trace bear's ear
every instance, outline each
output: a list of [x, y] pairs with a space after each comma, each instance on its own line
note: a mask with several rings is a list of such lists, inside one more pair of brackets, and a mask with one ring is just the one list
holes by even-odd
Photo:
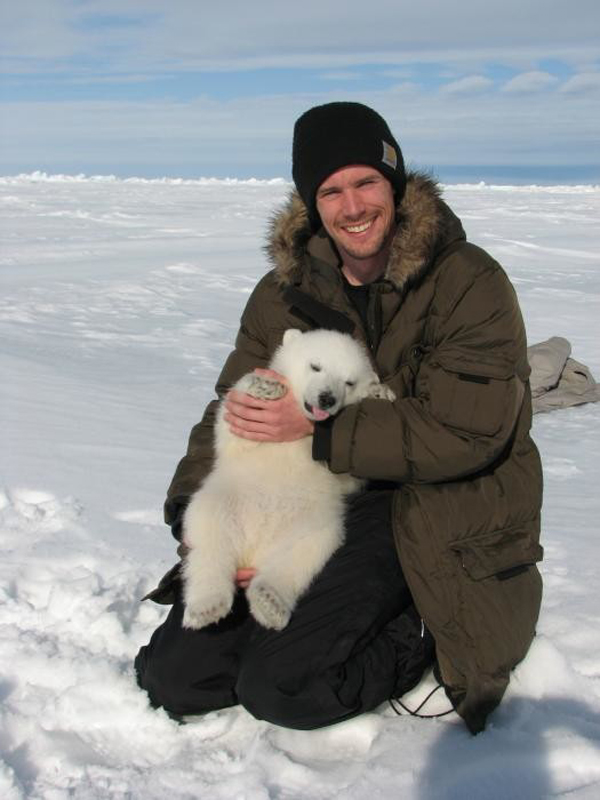
[[284, 334], [283, 339], [283, 344], [286, 345], [290, 344], [293, 340], [297, 339], [302, 335], [302, 331], [295, 329], [287, 329]]

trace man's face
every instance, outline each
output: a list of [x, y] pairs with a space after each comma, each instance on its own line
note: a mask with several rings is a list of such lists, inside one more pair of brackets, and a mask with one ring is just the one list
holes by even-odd
[[395, 228], [395, 206], [392, 185], [379, 171], [370, 166], [356, 165], [343, 168], [333, 173], [319, 186], [316, 195], [316, 205], [324, 227], [337, 246], [343, 259], [345, 254], [360, 260], [373, 258], [383, 252], [392, 238]]

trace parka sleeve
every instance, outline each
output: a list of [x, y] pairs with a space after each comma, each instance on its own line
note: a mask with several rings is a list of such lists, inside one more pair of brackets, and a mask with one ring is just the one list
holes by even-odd
[[329, 467], [335, 472], [349, 472], [359, 477], [404, 482], [431, 483], [456, 479], [483, 470], [499, 457], [512, 437], [528, 387], [529, 366], [527, 362], [525, 331], [515, 291], [501, 268], [489, 259], [494, 266], [486, 269], [462, 291], [458, 288], [442, 313], [436, 314], [432, 344], [425, 348], [415, 380], [414, 396], [400, 398], [393, 402], [368, 399], [338, 415], [332, 426]]
[[168, 489], [164, 509], [165, 522], [172, 526], [174, 535], [178, 537], [180, 527], [178, 523], [189, 500], [190, 495], [197, 490], [212, 468], [214, 456], [214, 427], [219, 401], [234, 383], [247, 373], [258, 367], [267, 366], [271, 355], [268, 351], [265, 317], [267, 305], [264, 299], [264, 286], [270, 282], [264, 278], [257, 286], [249, 299], [241, 318], [240, 327], [236, 337], [234, 349], [229, 355], [220, 374], [215, 387], [217, 398], [209, 403], [200, 422], [195, 425], [190, 434], [186, 453], [180, 461]]

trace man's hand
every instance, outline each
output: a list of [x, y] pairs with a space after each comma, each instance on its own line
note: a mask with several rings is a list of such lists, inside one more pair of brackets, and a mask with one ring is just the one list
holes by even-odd
[[[253, 441], [287, 442], [296, 440], [312, 434], [314, 430], [314, 424], [305, 415], [290, 390], [278, 400], [262, 400], [231, 389], [225, 399], [226, 412], [224, 418], [233, 434]], [[267, 369], [257, 369], [255, 374], [275, 379], [289, 387], [286, 379], [275, 371]]]

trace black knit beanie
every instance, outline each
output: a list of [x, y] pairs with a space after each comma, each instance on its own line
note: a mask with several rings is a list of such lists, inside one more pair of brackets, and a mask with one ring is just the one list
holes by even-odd
[[406, 186], [406, 176], [401, 150], [384, 119], [374, 110], [362, 104], [353, 102], [334, 102], [309, 109], [296, 121], [293, 140], [292, 173], [296, 187], [307, 208], [312, 225], [316, 227], [321, 223], [316, 207], [316, 192], [323, 181], [334, 172], [343, 167], [353, 165], [366, 165], [374, 167], [390, 181], [396, 193], [396, 204], [402, 199]]

